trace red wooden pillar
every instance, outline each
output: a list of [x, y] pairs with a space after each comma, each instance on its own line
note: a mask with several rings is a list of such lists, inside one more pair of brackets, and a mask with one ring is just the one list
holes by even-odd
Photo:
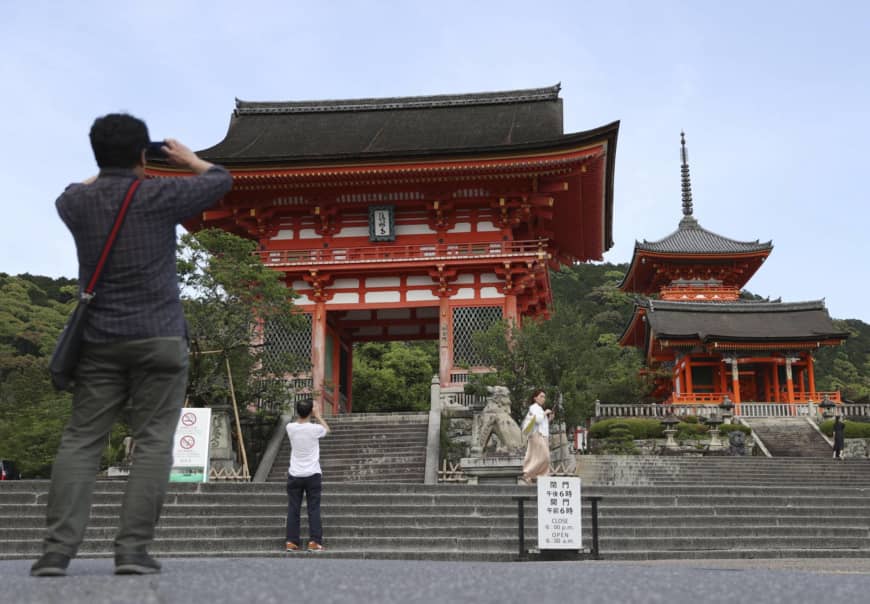
[[324, 399], [324, 390], [326, 341], [327, 334], [326, 325], [326, 315], [325, 302], [316, 302], [312, 317], [311, 348], [312, 376], [312, 386], [314, 402], [322, 412], [322, 407]]
[[449, 298], [446, 296], [442, 296], [439, 301], [439, 379], [442, 387], [446, 387], [450, 385], [450, 372], [452, 368], [452, 345], [453, 341], [452, 326], [452, 313], [449, 304]]
[[509, 324], [513, 327], [517, 327], [519, 323], [519, 315], [517, 307], [517, 296], [514, 294], [508, 294], [505, 296], [504, 313], [504, 317]]
[[789, 402], [791, 414], [795, 415], [794, 402], [794, 388], [792, 364], [795, 359], [791, 357], [787, 357], [785, 361], [786, 365], [786, 376], [787, 398], [788, 404]]
[[693, 384], [691, 370], [691, 356], [687, 355], [685, 358], [684, 370], [685, 380], [686, 393], [689, 395], [693, 395]]
[[[810, 396], [815, 397], [816, 391], [816, 387], [814, 377], [814, 359], [811, 353], [806, 356], [807, 362], [807, 371], [808, 375], [809, 387]], [[816, 404], [821, 401], [815, 400]]]
[[739, 375], [738, 359], [735, 357], [730, 360], [732, 371], [732, 391], [734, 399], [733, 401], [735, 405], [735, 413], [739, 414], [741, 399]]

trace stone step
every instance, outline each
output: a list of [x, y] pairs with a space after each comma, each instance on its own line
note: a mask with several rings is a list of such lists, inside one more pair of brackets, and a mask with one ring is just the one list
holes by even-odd
[[[410, 414], [350, 414], [328, 419], [332, 432], [320, 442], [321, 466], [325, 477], [332, 481], [357, 482], [423, 483], [424, 478], [428, 428], [428, 413]], [[266, 478], [267, 482], [285, 482], [291, 454], [289, 440], [285, 437]]]
[[[789, 494], [779, 494], [774, 491], [761, 492], [751, 491], [709, 494], [681, 493], [674, 494], [639, 492], [634, 495], [612, 493], [606, 496], [606, 503], [601, 504], [600, 509], [628, 506], [661, 508], [678, 506], [683, 507], [721, 509], [735, 507], [759, 507], [773, 509], [784, 507], [806, 507], [836, 504], [836, 508], [847, 508], [870, 504], [870, 492], [855, 491], [848, 493], [831, 494], [806, 491]], [[325, 489], [323, 497], [324, 509], [330, 505], [382, 506], [400, 497], [403, 505], [430, 506], [434, 508], [447, 508], [457, 505], [476, 505], [509, 506], [515, 504], [508, 496], [497, 500], [470, 495], [459, 490], [453, 494], [397, 493], [391, 496], [377, 493], [362, 492], [343, 496]], [[169, 494], [165, 508], [195, 499], [197, 506], [230, 506], [250, 503], [251, 497], [243, 493], [202, 493], [194, 496]], [[3, 505], [44, 503], [47, 495], [41, 495], [35, 498], [32, 494], [21, 493], [3, 495]], [[286, 495], [279, 492], [271, 493], [259, 493], [256, 497], [257, 506], [286, 504]], [[95, 493], [92, 499], [94, 506], [120, 504], [120, 495], [113, 493]]]
[[[698, 557], [689, 553], [703, 554], [708, 551], [771, 551], [811, 549], [820, 545], [820, 538], [811, 536], [760, 537], [740, 535], [714, 537], [611, 538], [603, 535], [600, 539], [601, 552], [606, 552], [609, 559], [619, 559], [621, 553], [642, 552], [658, 557], [668, 552], [684, 552], [689, 557]], [[454, 536], [434, 538], [426, 537], [397, 538], [393, 537], [378, 537], [326, 536], [325, 541], [331, 551], [364, 552], [380, 551], [400, 553], [405, 550], [437, 553], [456, 552], [469, 550], [505, 554], [511, 549], [515, 552], [518, 545], [516, 536], [506, 541], [489, 537]], [[265, 538], [162, 538], [155, 541], [149, 551], [163, 557], [169, 552], [208, 555], [212, 552], [255, 552], [264, 553], [283, 550], [284, 536], [280, 534]], [[824, 538], [825, 550], [870, 554], [870, 543], [866, 537], [839, 537], [835, 540]], [[7, 557], [11, 554], [38, 554], [42, 544], [33, 540], [7, 540], [0, 543], [0, 556]], [[112, 539], [85, 540], [80, 549], [80, 555], [110, 552], [112, 547]]]
[[[635, 502], [640, 497], [714, 497], [713, 502], [721, 501], [720, 497], [752, 497], [755, 501], [760, 497], [819, 497], [839, 499], [848, 498], [870, 498], [870, 489], [840, 486], [825, 487], [822, 491], [816, 485], [770, 486], [736, 485], [681, 485], [665, 486], [587, 485], [583, 483], [583, 495], [606, 497], [610, 503], [625, 499]], [[491, 501], [509, 501], [513, 495], [535, 496], [536, 490], [530, 487], [505, 485], [498, 489], [490, 486], [409, 484], [395, 485], [372, 483], [364, 486], [339, 482], [324, 481], [324, 494], [325, 498], [352, 497], [356, 501], [366, 497], [375, 499], [391, 498], [397, 495], [423, 497], [429, 500], [443, 502], [460, 499]], [[264, 483], [208, 483], [204, 484], [172, 483], [167, 494], [167, 506], [188, 497], [197, 497], [199, 501], [222, 497], [231, 502], [255, 496], [261, 501], [265, 497], [286, 498], [284, 485]], [[16, 481], [5, 483], [0, 489], [0, 503], [40, 503], [46, 500], [49, 485], [47, 481]], [[95, 502], [120, 503], [125, 485], [123, 481], [102, 481], [97, 483], [93, 494]]]

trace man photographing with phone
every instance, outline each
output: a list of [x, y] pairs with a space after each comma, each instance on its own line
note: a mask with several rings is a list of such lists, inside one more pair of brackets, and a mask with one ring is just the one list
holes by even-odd
[[130, 403], [129, 422], [137, 448], [122, 501], [120, 525], [114, 541], [116, 574], [151, 574], [160, 572], [160, 564], [147, 553], [166, 493], [172, 458], [172, 439], [186, 391], [188, 362], [187, 329], [180, 300], [176, 267], [176, 225], [214, 205], [233, 185], [228, 171], [203, 160], [180, 142], [169, 138], [159, 145], [170, 164], [192, 171], [195, 176], [144, 180], [146, 155], [150, 140], [145, 122], [126, 114], [110, 114], [96, 119], [90, 131], [91, 147], [100, 170], [98, 176], [69, 186], [56, 201], [56, 209], [76, 241], [80, 289], [90, 280], [123, 200], [132, 193], [132, 199], [90, 301], [81, 354], [75, 370], [72, 410], [54, 463], [47, 506], [47, 529], [43, 544], [44, 555], [31, 567], [32, 576], [63, 576], [83, 540], [97, 471], [105, 441], [122, 408]]

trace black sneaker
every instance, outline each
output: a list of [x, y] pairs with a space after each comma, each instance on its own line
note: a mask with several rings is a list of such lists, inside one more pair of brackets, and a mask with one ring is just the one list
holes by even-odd
[[144, 553], [122, 554], [115, 554], [115, 574], [120, 575], [135, 575], [156, 574], [161, 572], [161, 566], [159, 562], [148, 554]]
[[30, 575], [35, 577], [46, 576], [66, 576], [68, 566], [70, 561], [70, 557], [60, 553], [54, 552], [49, 552], [42, 555], [41, 558], [34, 563], [31, 568]]

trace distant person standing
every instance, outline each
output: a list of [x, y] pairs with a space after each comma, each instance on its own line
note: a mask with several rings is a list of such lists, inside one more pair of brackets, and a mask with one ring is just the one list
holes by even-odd
[[32, 576], [63, 576], [80, 546], [90, 514], [92, 493], [106, 439], [122, 408], [130, 404], [129, 422], [136, 449], [121, 506], [119, 527], [114, 540], [116, 574], [151, 574], [160, 572], [161, 564], [148, 554], [167, 489], [172, 459], [172, 439], [185, 396], [188, 368], [187, 328], [181, 305], [176, 267], [176, 225], [214, 205], [232, 188], [232, 177], [227, 171], [204, 160], [172, 138], [158, 146], [170, 163], [195, 173], [192, 177], [145, 179], [145, 152], [151, 142], [145, 122], [126, 114], [110, 114], [96, 119], [90, 130], [90, 141], [99, 170], [98, 176], [69, 186], [55, 203], [59, 215], [74, 236], [79, 266], [78, 280], [82, 290], [90, 280], [124, 199], [132, 194], [130, 205], [90, 302], [80, 358], [75, 371], [72, 410], [53, 465], [46, 512], [47, 531], [43, 542], [43, 555], [30, 567]]
[[528, 440], [527, 449], [523, 463], [523, 473], [522, 480], [527, 484], [533, 484], [539, 476], [545, 476], [549, 474], [550, 459], [549, 442], [549, 422], [554, 412], [550, 409], [545, 409], [546, 401], [546, 394], [542, 389], [536, 389], [532, 394], [529, 400], [530, 405], [521, 427], [523, 434], [528, 434]]
[[833, 458], [843, 460], [845, 425], [840, 415], [837, 415], [833, 427], [834, 446], [833, 447]]
[[[305, 495], [308, 513], [309, 531], [308, 551], [324, 551], [320, 507], [322, 488], [322, 471], [320, 465], [319, 440], [330, 432], [329, 426], [315, 407], [311, 398], [296, 402], [297, 421], [286, 424], [286, 431], [292, 447], [287, 483], [288, 505], [286, 532], [286, 552], [296, 552], [301, 550], [300, 529], [300, 519], [302, 499]], [[312, 417], [319, 423], [310, 422]]]

